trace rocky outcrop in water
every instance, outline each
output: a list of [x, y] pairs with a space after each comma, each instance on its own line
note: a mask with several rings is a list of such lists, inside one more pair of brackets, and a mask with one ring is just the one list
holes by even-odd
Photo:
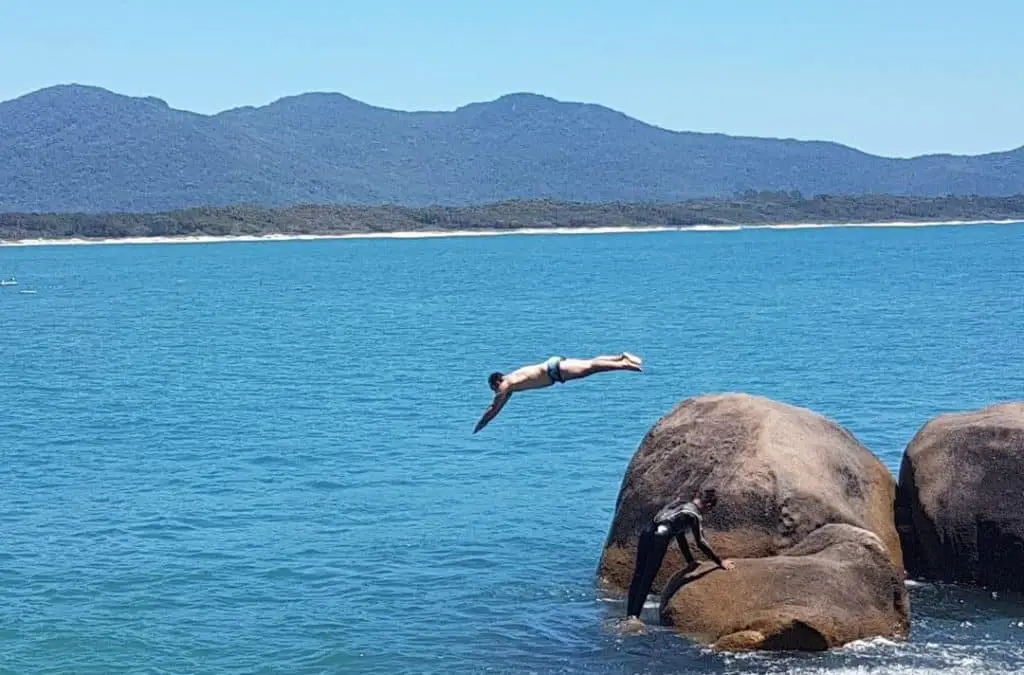
[[978, 585], [993, 589], [1024, 591], [1024, 419], [1024, 401], [994, 405], [980, 410], [939, 416], [924, 425], [908, 445], [900, 467], [896, 517], [909, 575], [917, 578]]
[[[678, 496], [690, 497], [705, 488], [716, 488], [719, 505], [704, 517], [707, 538], [719, 556], [736, 559], [736, 570], [709, 569], [710, 564], [674, 581], [663, 595], [663, 620], [681, 631], [724, 648], [824, 648], [871, 635], [902, 636], [908, 625], [908, 604], [902, 581], [902, 552], [892, 515], [896, 481], [886, 467], [847, 430], [813, 411], [746, 394], [719, 394], [686, 399], [658, 421], [646, 435], [627, 468], [597, 573], [603, 586], [624, 595], [632, 578], [638, 534], [660, 508]], [[682, 557], [673, 543], [653, 589], [661, 591], [682, 566]]]
[[828, 524], [810, 533], [804, 540], [779, 555], [737, 561], [735, 569], [725, 572], [708, 563], [689, 574], [676, 575], [665, 590], [660, 613], [661, 622], [689, 635], [702, 636], [717, 648], [729, 650], [761, 649], [818, 651], [842, 645], [852, 641], [880, 635], [903, 638], [909, 629], [909, 607], [901, 576], [892, 565], [881, 539], [864, 529], [848, 525]]

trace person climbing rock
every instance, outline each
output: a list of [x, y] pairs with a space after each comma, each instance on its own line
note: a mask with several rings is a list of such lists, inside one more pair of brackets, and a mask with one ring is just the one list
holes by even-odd
[[718, 503], [715, 489], [707, 489], [689, 500], [677, 499], [671, 502], [660, 510], [640, 535], [633, 578], [628, 593], [626, 620], [638, 620], [649, 592], [658, 573], [671, 540], [675, 539], [689, 567], [694, 567], [696, 562], [686, 540], [686, 531], [690, 531], [699, 550], [720, 567], [727, 570], [733, 569], [733, 561], [721, 560], [705, 539], [702, 528], [702, 516]]

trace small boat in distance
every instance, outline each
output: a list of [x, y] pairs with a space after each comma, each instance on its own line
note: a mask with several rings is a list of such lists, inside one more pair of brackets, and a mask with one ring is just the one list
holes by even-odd
[[0, 280], [0, 286], [14, 286], [18, 284], [14, 277], [9, 278], [11, 279]]

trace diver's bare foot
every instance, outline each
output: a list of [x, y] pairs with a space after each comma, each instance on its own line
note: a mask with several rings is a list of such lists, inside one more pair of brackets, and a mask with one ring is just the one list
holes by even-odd
[[623, 358], [631, 362], [639, 368], [642, 367], [643, 362], [641, 358], [635, 355], [628, 352], [623, 352], [622, 355]]

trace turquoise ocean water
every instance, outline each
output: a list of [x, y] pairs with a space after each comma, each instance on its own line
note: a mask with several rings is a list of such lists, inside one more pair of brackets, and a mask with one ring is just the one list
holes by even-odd
[[[717, 656], [663, 631], [627, 638], [606, 629], [623, 605], [596, 592], [593, 577], [624, 469], [646, 430], [683, 397], [704, 392], [745, 390], [815, 409], [845, 424], [895, 472], [905, 444], [931, 415], [1024, 397], [1024, 226], [770, 230], [255, 243], [1, 248], [0, 279], [15, 275], [21, 284], [1, 289], [0, 542], [0, 673], [478, 673], [948, 673], [1018, 672], [1024, 669], [1024, 602], [1011, 596], [929, 585], [913, 586], [914, 633], [905, 645], [878, 640], [812, 656]], [[489, 400], [486, 373], [555, 355], [590, 355], [623, 350], [644, 356], [647, 373], [612, 373], [516, 397], [486, 430], [469, 434]]]

